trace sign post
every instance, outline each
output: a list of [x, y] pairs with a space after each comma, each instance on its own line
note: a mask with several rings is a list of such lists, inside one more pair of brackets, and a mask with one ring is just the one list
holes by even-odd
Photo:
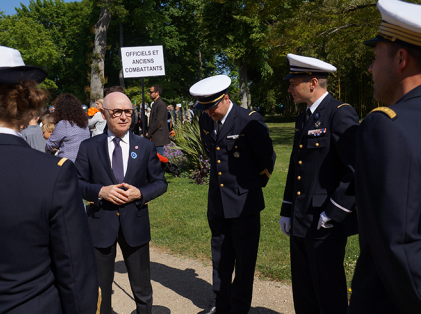
[[142, 77], [142, 133], [145, 138], [146, 132], [145, 98], [144, 95], [144, 77], [157, 76], [165, 76], [165, 68], [163, 50], [163, 46], [141, 46], [137, 47], [121, 47], [121, 53], [124, 78]]

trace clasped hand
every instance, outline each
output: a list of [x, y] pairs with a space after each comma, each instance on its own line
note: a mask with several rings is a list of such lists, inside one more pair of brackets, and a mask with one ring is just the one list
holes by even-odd
[[[102, 187], [99, 193], [99, 197], [117, 205], [123, 205], [134, 201], [141, 198], [142, 195], [139, 189], [133, 186], [126, 183], [120, 183], [122, 184], [106, 186]], [[125, 190], [121, 188], [127, 189]]]

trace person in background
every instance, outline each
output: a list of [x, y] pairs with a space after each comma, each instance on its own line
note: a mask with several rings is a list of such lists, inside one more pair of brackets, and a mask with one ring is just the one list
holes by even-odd
[[32, 148], [37, 150], [43, 152], [45, 151], [45, 147], [46, 141], [42, 135], [42, 131], [40, 126], [38, 124], [39, 116], [39, 112], [36, 112], [34, 116], [29, 122], [28, 127], [24, 129], [21, 133], [23, 137]]
[[101, 111], [103, 103], [103, 100], [104, 99], [100, 98], [96, 100], [96, 107], [99, 111], [95, 113], [95, 114], [88, 122], [88, 127], [92, 129], [93, 127], [92, 136], [92, 137], [103, 133], [106, 125], [106, 121], [103, 117]]
[[421, 5], [393, 0], [379, 0], [376, 5], [381, 14], [381, 23], [376, 37], [363, 43], [374, 48], [374, 60], [367, 70], [372, 74], [373, 86], [373, 99], [389, 107], [377, 107], [364, 118], [358, 131], [357, 137], [355, 175], [355, 189], [358, 215], [360, 252], [352, 281], [352, 293], [347, 314], [417, 314], [421, 313], [421, 200], [420, 196], [421, 184], [421, 147], [419, 140], [421, 129]]
[[19, 51], [11, 48], [0, 46], [0, 200], [0, 313], [26, 314], [33, 313], [93, 314], [97, 312], [100, 299], [97, 271], [93, 245], [79, 188], [76, 169], [72, 162], [54, 157], [30, 148], [18, 131], [20, 125], [28, 124], [31, 119], [45, 104], [48, 98], [47, 93], [36, 86], [48, 76], [41, 68], [25, 65]]
[[182, 127], [181, 126], [183, 122], [183, 115], [182, 111], [181, 104], [176, 104], [175, 113], [175, 126], [180, 127]]
[[54, 153], [58, 149], [57, 157], [64, 157], [69, 159], [74, 162], [76, 158], [79, 148], [81, 142], [90, 137], [88, 125], [88, 116], [83, 109], [80, 101], [74, 96], [70, 94], [60, 94], [54, 102], [55, 111], [54, 116], [56, 126], [52, 134], [46, 143], [45, 150]]
[[[41, 127], [42, 133], [43, 136], [45, 140], [48, 140], [52, 134], [55, 128], [55, 124], [53, 123], [46, 123]], [[44, 149], [43, 152], [45, 150], [45, 146], [44, 145]]]
[[146, 135], [147, 138], [151, 138], [155, 145], [158, 153], [163, 156], [163, 146], [170, 143], [169, 137], [168, 122], [167, 107], [165, 103], [161, 98], [162, 92], [162, 87], [159, 85], [153, 85], [149, 91], [150, 97], [154, 100], [154, 104], [151, 110], [150, 118], [150, 122], [148, 132]]
[[44, 114], [41, 118], [41, 121], [40, 126], [42, 127], [44, 124], [49, 123], [54, 123], [54, 118], [53, 114], [48, 113]]

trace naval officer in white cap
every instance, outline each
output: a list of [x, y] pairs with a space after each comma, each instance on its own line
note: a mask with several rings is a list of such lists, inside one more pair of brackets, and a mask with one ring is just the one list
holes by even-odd
[[376, 37], [363, 43], [374, 47], [375, 60], [369, 68], [374, 82], [374, 99], [383, 103], [387, 106], [374, 109], [363, 121], [357, 135], [355, 185], [359, 223], [360, 243], [360, 253], [353, 279], [349, 313], [354, 314], [380, 313], [385, 314], [421, 314], [421, 146], [419, 140], [421, 129], [421, 5], [392, 0], [381, 0], [376, 4], [383, 18]]
[[291, 266], [294, 306], [297, 314], [345, 314], [348, 307], [346, 278], [343, 265], [347, 237], [357, 233], [357, 219], [355, 211], [355, 198], [347, 192], [354, 176], [355, 146], [356, 133], [359, 123], [358, 117], [353, 107], [335, 99], [327, 92], [327, 79], [330, 72], [336, 71], [335, 67], [330, 64], [314, 58], [288, 54], [287, 58], [290, 65], [290, 74], [284, 79], [289, 79], [290, 85], [288, 90], [292, 95], [295, 103], [306, 103], [307, 107], [296, 120], [294, 141], [279, 222], [283, 233], [290, 237]]
[[[200, 117], [199, 122], [202, 142], [210, 158], [211, 167], [208, 200], [208, 220], [212, 235], [211, 241], [213, 269], [213, 290], [214, 294], [210, 308], [200, 313], [213, 314], [247, 314], [251, 306], [254, 272], [258, 249], [260, 230], [260, 211], [265, 208], [262, 187], [266, 186], [273, 170], [276, 157], [268, 129], [259, 114], [236, 105], [229, 99], [228, 91], [231, 81], [227, 75], [218, 75], [199, 81], [190, 88], [190, 93], [197, 98], [196, 109], [204, 112]], [[231, 279], [235, 267], [235, 279]]]

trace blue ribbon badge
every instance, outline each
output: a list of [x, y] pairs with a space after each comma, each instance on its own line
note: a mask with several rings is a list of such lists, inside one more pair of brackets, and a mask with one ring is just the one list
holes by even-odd
[[131, 156], [134, 160], [135, 159], [137, 158], [137, 154], [135, 152], [131, 152]]

